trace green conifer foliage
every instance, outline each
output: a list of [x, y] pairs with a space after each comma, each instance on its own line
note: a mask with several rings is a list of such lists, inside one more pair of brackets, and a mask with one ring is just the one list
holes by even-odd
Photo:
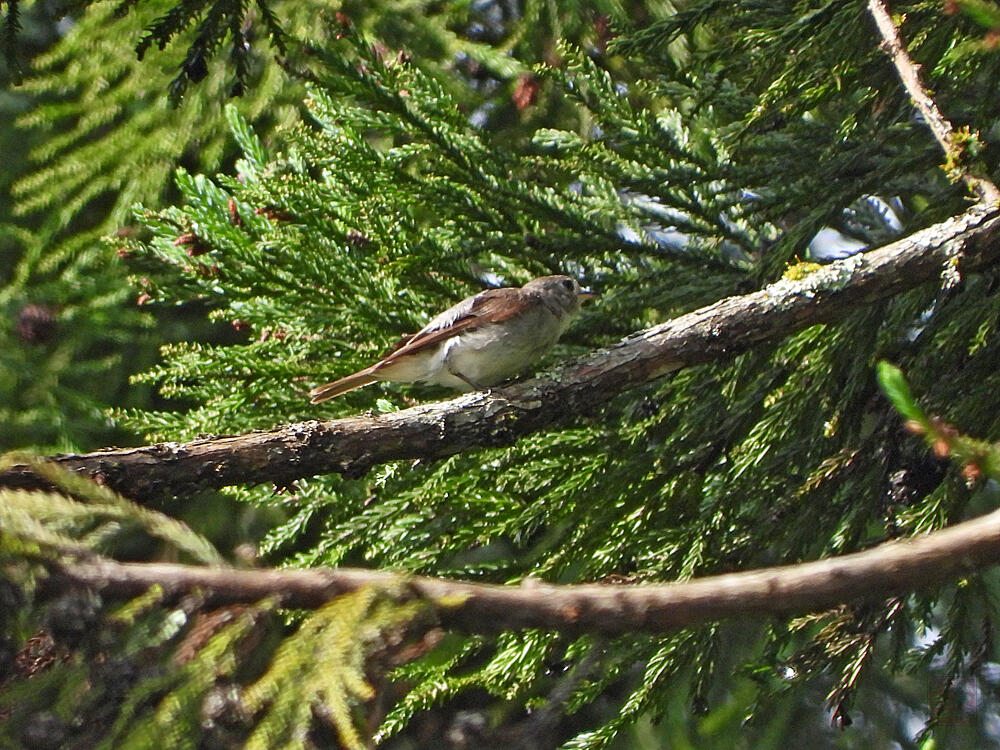
[[[171, 110], [164, 97], [171, 61], [139, 65], [121, 41], [138, 33], [150, 17], [141, 13], [116, 22], [110, 6], [96, 6], [74, 24], [56, 46], [33, 61], [33, 71], [18, 94], [35, 103], [16, 121], [36, 145], [26, 160], [13, 161], [12, 171], [20, 177], [11, 188], [15, 226], [7, 229], [10, 263], [0, 294], [4, 315], [1, 365], [4, 419], [13, 428], [0, 439], [4, 447], [34, 446], [47, 449], [97, 445], [127, 438], [108, 424], [103, 412], [111, 403], [144, 403], [149, 394], [128, 391], [127, 373], [152, 362], [157, 342], [178, 335], [175, 315], [150, 332], [153, 320], [136, 306], [137, 292], [129, 287], [114, 245], [102, 244], [101, 237], [120, 229], [135, 201], [157, 201], [165, 194], [173, 168], [182, 159], [203, 168], [217, 167], [225, 153], [227, 140], [210, 104], [224, 89], [225, 72], [218, 68], [206, 82], [197, 101]], [[280, 122], [294, 115], [289, 98], [275, 104], [283, 76], [274, 66], [259, 66], [257, 98], [243, 102], [247, 113], [267, 128], [263, 110]], [[23, 334], [25, 310], [48, 311], [50, 322], [45, 334]]]
[[[153, 267], [142, 293], [163, 304], [197, 301], [244, 337], [236, 345], [172, 344], [140, 379], [195, 405], [186, 411], [120, 411], [119, 422], [154, 439], [246, 431], [299, 419], [339, 416], [439, 394], [429, 389], [381, 384], [315, 408], [306, 403], [310, 386], [369, 364], [386, 346], [462, 296], [498, 280], [515, 284], [549, 271], [577, 274], [603, 292], [552, 355], [564, 357], [738, 291], [776, 280], [814, 232], [868, 193], [902, 198], [909, 229], [960, 210], [966, 197], [938, 166], [942, 159], [910, 109], [859, 2], [693, 3], [674, 16], [624, 32], [612, 48], [633, 58], [626, 67], [596, 51], [562, 46], [550, 65], [534, 67], [542, 98], [575, 113], [539, 124], [530, 138], [478, 129], [473, 107], [439, 71], [373, 47], [361, 32], [321, 46], [299, 73], [309, 80], [308, 120], [283, 132], [280, 147], [264, 143], [235, 109], [227, 112], [242, 155], [232, 176], [177, 172], [180, 206], [137, 212], [153, 239], [127, 241], [127, 248]], [[361, 479], [316, 478], [275, 499], [272, 488], [240, 488], [240, 501], [281, 507], [288, 519], [269, 533], [262, 550], [274, 564], [354, 564], [504, 583], [603, 581], [610, 585], [673, 580], [840, 554], [947, 525], [997, 500], [990, 485], [971, 483], [909, 433], [878, 387], [875, 364], [885, 358], [899, 364], [927, 410], [988, 441], [1000, 438], [997, 278], [995, 270], [860, 308], [837, 326], [817, 326], [724, 363], [692, 369], [622, 396], [569, 428], [430, 464], [393, 464]], [[471, 704], [493, 725], [519, 724], [571, 681], [551, 743], [570, 748], [608, 747], [633, 724], [658, 743], [710, 736], [718, 746], [779, 747], [835, 740], [820, 705], [845, 727], [853, 714], [867, 718], [841, 736], [861, 747], [913, 740], [891, 717], [905, 707], [924, 719], [946, 716], [948, 686], [985, 684], [984, 662], [994, 659], [996, 576], [982, 575], [946, 591], [853, 605], [792, 621], [706, 625], [655, 638], [636, 635], [607, 641], [537, 632], [443, 639], [432, 652], [396, 671], [409, 692], [390, 707], [375, 736], [390, 744], [429, 714]], [[942, 106], [957, 124], [982, 130], [975, 158], [994, 168], [995, 58], [969, 46], [983, 32], [967, 18], [943, 16], [937, 4], [913, 3], [902, 27]], [[968, 740], [976, 731], [942, 721], [936, 730], [942, 742]], [[911, 671], [913, 691], [885, 686], [886, 670]], [[687, 713], [710, 712], [696, 729]], [[664, 719], [662, 734], [644, 724]]]
[[[128, 420], [154, 437], [184, 438], [201, 432], [232, 432], [310, 416], [346, 414], [379, 398], [362, 390], [315, 411], [304, 403], [308, 386], [366, 365], [391, 341], [495, 274], [510, 283], [552, 270], [575, 273], [596, 283], [605, 293], [556, 353], [563, 356], [764, 279], [834, 212], [874, 189], [899, 191], [922, 223], [961, 205], [960, 191], [935, 174], [937, 157], [900, 95], [857, 6], [833, 3], [811, 17], [740, 15], [742, 35], [767, 35], [766, 53], [751, 45], [697, 54], [679, 92], [667, 73], [623, 87], [576, 49], [562, 49], [565, 65], [536, 72], [581, 109], [577, 129], [540, 130], [530, 143], [496, 145], [493, 138], [474, 129], [436, 78], [412, 64], [370, 55], [360, 69], [334, 47], [314, 74], [309, 108], [316, 125], [288, 132], [289, 149], [271, 158], [237, 118], [233, 124], [244, 153], [237, 179], [178, 176], [186, 206], [143, 216], [157, 238], [140, 249], [174, 270], [156, 294], [207, 300], [221, 319], [238, 320], [248, 339], [239, 347], [175, 346], [166, 351], [165, 364], [144, 376], [200, 404], [188, 413], [130, 414]], [[460, 455], [433, 466], [388, 466], [364, 482], [317, 479], [282, 501], [292, 516], [267, 538], [266, 552], [302, 564], [357, 563], [515, 583], [531, 575], [558, 582], [605, 580], [660, 581], [842, 553], [891, 537], [932, 529], [958, 519], [978, 495], [899, 435], [899, 421], [878, 394], [872, 366], [879, 355], [901, 362], [929, 403], [973, 433], [996, 437], [993, 282], [985, 277], [964, 280], [962, 291], [921, 290], [858, 312], [838, 327], [820, 326], [717, 366], [699, 368], [622, 398], [575, 428], [523, 440], [514, 448]], [[536, 633], [451, 644], [449, 654], [405, 669], [415, 687], [388, 715], [380, 736], [391, 736], [426, 709], [446, 704], [474, 686], [513, 704], [541, 702], [553, 685], [546, 665], [572, 663], [596, 649], [599, 667], [578, 686], [570, 705], [580, 708], [610, 690], [623, 696], [615, 718], [587, 716], [568, 747], [604, 747], [623, 726], [677, 705], [676, 681], [685, 680], [697, 705], [742, 689], [731, 670], [754, 676], [769, 701], [826, 673], [832, 711], [846, 718], [861, 676], [877, 664], [903, 665], [948, 645], [953, 678], [960, 680], [990, 618], [977, 599], [990, 593], [986, 580], [953, 603], [940, 639], [928, 650], [907, 635], [939, 623], [923, 598], [859, 607], [783, 627], [693, 629], [665, 639], [622, 639], [606, 645]], [[876, 69], [893, 108], [862, 117], [842, 108], [860, 93], [819, 82], [819, 68], [839, 56], [856, 78]], [[856, 180], [836, 179], [819, 204], [802, 196], [829, 178], [835, 162], [802, 158], [819, 145], [836, 160], [850, 161], [876, 132], [882, 155]], [[970, 118], [991, 113], [972, 92], [979, 77], [967, 61], [939, 63], [945, 102], [967, 100]], [[684, 251], [659, 240], [654, 226], [668, 221], [695, 239]], [[937, 14], [920, 16], [927, 39], [960, 32]], [[779, 148], [797, 151], [800, 176], [783, 181]], [[643, 33], [618, 41], [620, 51], [663, 49]], [[728, 17], [702, 30], [715, 43], [737, 33]], [[821, 43], [801, 60], [789, 51], [814, 38]], [[788, 120], [760, 131], [759, 123], [779, 109]], [[385, 385], [383, 409], [407, 390]], [[764, 194], [756, 203], [739, 197], [747, 184]], [[192, 273], [188, 247], [210, 272]], [[265, 503], [264, 493], [243, 490], [244, 500]], [[859, 32], [849, 50], [842, 41], [845, 29]], [[891, 630], [894, 648], [876, 649]], [[789, 60], [788, 67], [761, 64], [764, 59]]]
[[[134, 304], [148, 299], [126, 285], [126, 274], [114, 251], [123, 246], [101, 244], [100, 237], [120, 232], [125, 237], [139, 230], [129, 221], [136, 202], [154, 206], [171, 195], [171, 173], [179, 163], [193, 170], [213, 170], [234, 157], [222, 108], [232, 92], [234, 74], [243, 82], [236, 106], [267, 140], [275, 127], [297, 121], [303, 95], [301, 84], [283, 73], [267, 40], [271, 11], [289, 40], [327, 40], [349, 27], [365, 31], [388, 55], [404, 48], [438, 73], [454, 95], [482, 106], [484, 122], [492, 129], [522, 123], [510, 94], [520, 86], [531, 92], [527, 71], [560, 34], [579, 41], [593, 36], [593, 19], [622, 9], [609, 1], [555, 8], [534, 1], [508, 18], [497, 18], [460, 5], [425, 2], [399, 4], [287, 2], [238, 7], [247, 22], [239, 28], [247, 50], [235, 72], [223, 54], [212, 60], [203, 53], [214, 43], [209, 27], [181, 29], [178, 15], [194, 10], [195, 3], [176, 13], [173, 2], [159, 0], [136, 4], [91, 4], [65, 25], [65, 36], [27, 64], [25, 81], [5, 109], [11, 112], [0, 140], [7, 147], [0, 185], [12, 195], [0, 211], [0, 395], [0, 417], [10, 428], [0, 435], [0, 449], [31, 446], [44, 450], [94, 447], [135, 438], [109, 424], [102, 411], [109, 406], [148, 404], [149, 389], [128, 388], [126, 377], [152, 363], [157, 345], [174, 339], [220, 335], [194, 323], [187, 307], [154, 310], [155, 319]], [[189, 46], [197, 38], [206, 75], [170, 103], [171, 82], [199, 51]], [[133, 48], [168, 15], [179, 32], [164, 50], [151, 49], [138, 61]], [[558, 101], [549, 100], [528, 111], [559, 110]], [[216, 3], [212, 8], [233, 12], [237, 5]], [[226, 36], [232, 30], [224, 24], [215, 30]], [[31, 329], [39, 315], [49, 322]]]
[[[784, 226], [792, 223], [766, 267], [772, 274], [798, 251], [819, 225], [838, 221], [845, 207], [865, 193], [903, 196], [925, 222], [954, 213], [960, 193], [952, 188], [937, 167], [942, 160], [882, 50], [865, 3], [852, 1], [759, 3], [749, 2], [721, 3], [709, 1], [691, 3], [675, 16], [650, 23], [611, 42], [614, 52], [660, 59], [670, 54], [670, 41], [697, 28], [701, 36], [684, 75], [659, 78], [665, 92], [683, 96], [695, 108], [710, 106], [723, 115], [732, 150], [734, 177], [743, 188], [760, 191], [759, 209]], [[998, 72], [998, 58], [987, 51], [980, 27], [963, 14], [947, 15], [937, 3], [891, 3], [908, 46], [936, 100], [956, 128], [978, 130], [971, 156], [995, 172], [998, 161], [996, 126], [1000, 113], [994, 98], [979, 95]]]

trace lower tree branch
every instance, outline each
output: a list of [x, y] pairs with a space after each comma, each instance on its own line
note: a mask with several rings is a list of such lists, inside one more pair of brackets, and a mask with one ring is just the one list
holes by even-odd
[[[990, 266], [1000, 259], [1000, 213], [978, 208], [875, 250], [833, 263], [799, 281], [781, 281], [754, 293], [728, 298], [630, 336], [617, 344], [564, 364], [545, 379], [536, 379], [503, 388], [382, 415], [297, 423], [249, 434], [54, 457], [58, 465], [89, 476], [127, 496], [145, 500], [164, 495], [189, 496], [205, 489], [270, 482], [283, 487], [301, 478], [332, 473], [358, 478], [375, 465], [398, 460], [442, 458], [475, 448], [509, 445], [525, 435], [568, 423], [594, 411], [620, 393], [689, 366], [728, 360], [760, 343], [775, 341], [815, 324], [837, 321], [862, 306], [943, 278], [952, 284], [957, 275]], [[24, 464], [0, 472], [0, 487], [28, 488], [45, 486]]]
[[889, 542], [863, 552], [812, 562], [709, 577], [683, 583], [652, 585], [555, 585], [527, 582], [520, 586], [480, 584], [357, 569], [269, 570], [240, 570], [165, 564], [127, 564], [110, 561], [82, 562], [58, 566], [42, 587], [53, 592], [86, 586], [111, 599], [135, 597], [154, 585], [162, 586], [168, 599], [197, 591], [211, 605], [250, 603], [273, 597], [287, 607], [316, 608], [337, 596], [369, 585], [396, 591], [403, 589], [426, 600], [435, 608], [442, 624], [469, 632], [489, 632], [535, 628], [572, 633], [622, 634], [642, 631], [660, 633], [704, 622], [736, 617], [789, 615], [826, 610], [839, 604], [896, 596], [948, 582], [1000, 561], [1000, 510], [921, 537]]
[[974, 175], [969, 169], [962, 165], [964, 146], [956, 137], [952, 125], [941, 113], [933, 99], [921, 83], [917, 67], [908, 54], [884, 0], [868, 0], [868, 7], [883, 40], [883, 46], [896, 68], [902, 83], [913, 103], [932, 132], [958, 176], [979, 199], [990, 205], [1000, 205], [1000, 191], [995, 184], [986, 178]]

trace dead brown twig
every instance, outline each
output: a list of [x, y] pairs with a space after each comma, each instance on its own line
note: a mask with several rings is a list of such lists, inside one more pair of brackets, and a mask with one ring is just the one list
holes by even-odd
[[990, 205], [1000, 205], [1000, 190], [990, 179], [974, 174], [965, 163], [966, 145], [971, 137], [967, 132], [956, 132], [950, 121], [943, 116], [930, 94], [920, 81], [918, 66], [911, 59], [902, 41], [897, 27], [891, 16], [884, 0], [868, 0], [868, 8], [883, 40], [882, 46], [891, 59], [907, 92], [916, 108], [921, 115], [945, 153], [947, 167], [949, 174], [963, 181], [966, 185], [981, 201]]

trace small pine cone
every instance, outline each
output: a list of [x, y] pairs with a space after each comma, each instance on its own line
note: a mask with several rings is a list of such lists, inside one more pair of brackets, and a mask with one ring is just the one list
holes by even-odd
[[196, 234], [192, 232], [188, 232], [178, 236], [173, 243], [176, 246], [180, 246], [187, 247], [187, 255], [190, 257], [196, 257], [204, 254], [210, 251], [211, 247], [207, 244]]
[[614, 37], [614, 33], [611, 27], [611, 22], [609, 16], [601, 14], [595, 21], [594, 28], [597, 38], [597, 47], [601, 54], [606, 54], [608, 42]]
[[218, 276], [219, 272], [219, 266], [216, 264], [209, 265], [204, 263], [197, 263], [190, 269], [194, 274], [202, 278], [210, 278]]
[[357, 247], [365, 247], [371, 243], [371, 238], [359, 231], [351, 229], [346, 234], [346, 241]]
[[234, 198], [230, 198], [228, 202], [228, 211], [231, 224], [238, 227], [243, 225], [242, 217], [239, 212], [239, 208]]
[[541, 86], [540, 81], [536, 77], [529, 74], [522, 74], [517, 80], [512, 97], [514, 104], [519, 111], [523, 110], [535, 103]]
[[15, 330], [18, 336], [24, 341], [32, 344], [43, 343], [52, 339], [56, 332], [57, 326], [57, 320], [55, 310], [48, 306], [36, 304], [27, 304], [18, 311], [15, 321]]
[[272, 221], [285, 222], [290, 222], [296, 219], [294, 214], [272, 205], [268, 205], [255, 210], [255, 214], [265, 216]]

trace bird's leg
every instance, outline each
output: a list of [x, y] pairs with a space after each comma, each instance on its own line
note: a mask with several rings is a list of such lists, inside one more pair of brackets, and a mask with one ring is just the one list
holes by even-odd
[[447, 368], [449, 373], [467, 384], [474, 391], [488, 390], [487, 388], [474, 382], [461, 373], [453, 369], [450, 366]]
[[[510, 400], [509, 392], [506, 388], [498, 386], [483, 386], [474, 382], [462, 374], [448, 367], [448, 372], [467, 384], [475, 391], [485, 392], [488, 396], [498, 396], [502, 398]], [[508, 385], [518, 382], [516, 378], [512, 378], [504, 381]]]

